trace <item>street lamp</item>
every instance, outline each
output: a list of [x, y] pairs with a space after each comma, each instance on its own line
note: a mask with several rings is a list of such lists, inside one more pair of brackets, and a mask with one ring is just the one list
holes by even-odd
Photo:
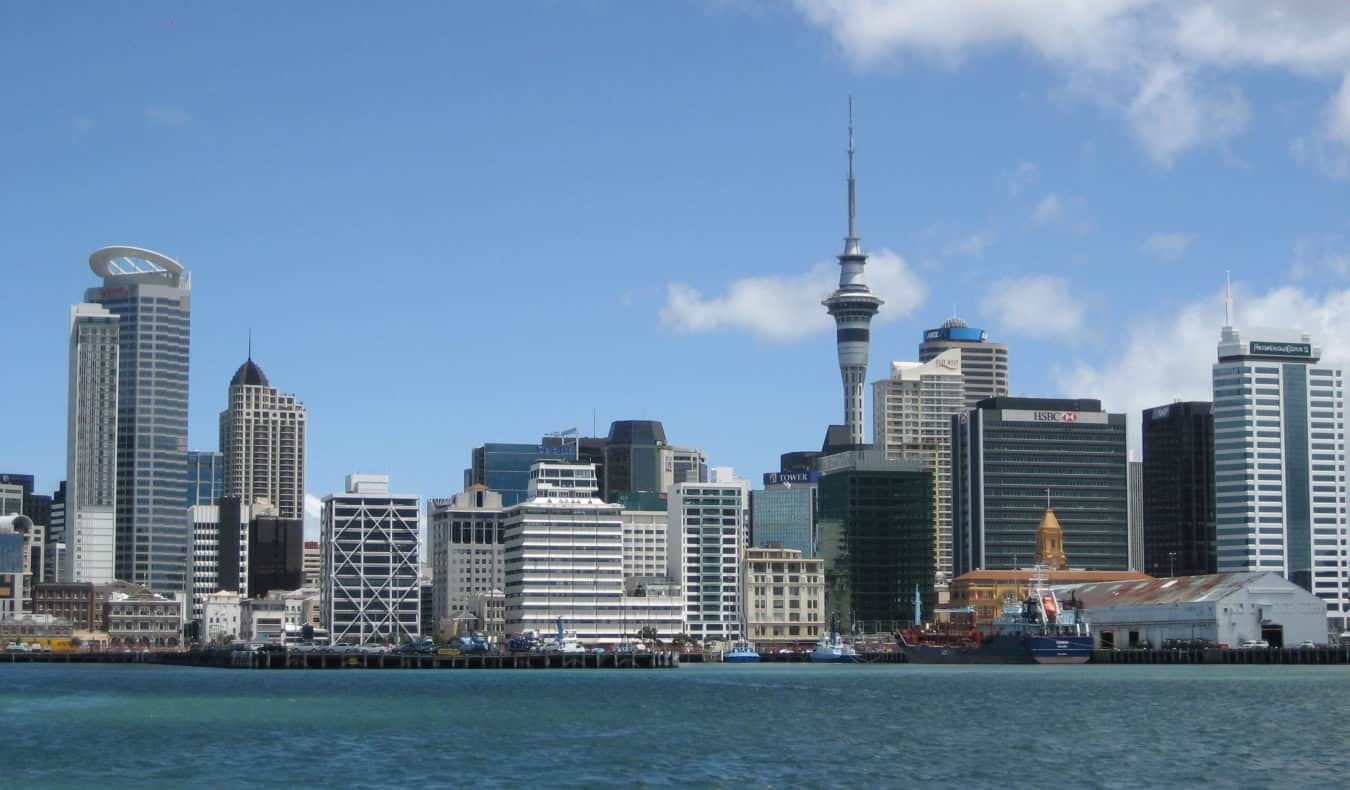
[[1178, 553], [1174, 551], [1168, 552], [1169, 560], [1169, 577], [1175, 577], [1175, 560]]

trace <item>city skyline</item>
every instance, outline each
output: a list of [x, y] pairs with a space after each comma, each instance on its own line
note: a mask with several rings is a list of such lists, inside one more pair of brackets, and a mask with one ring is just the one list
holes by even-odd
[[[375, 21], [399, 46], [375, 42], [340, 64], [331, 47], [304, 48], [285, 66], [272, 53], [277, 40], [347, 41], [365, 18], [338, 12], [323, 20], [284, 10], [242, 24], [208, 9], [92, 9], [85, 27], [38, 8], [6, 11], [14, 26], [34, 33], [0, 56], [35, 79], [14, 89], [30, 120], [0, 132], [12, 185], [3, 206], [22, 257], [42, 265], [19, 270], [17, 364], [27, 387], [5, 397], [22, 419], [0, 455], [2, 467], [36, 474], [38, 491], [53, 491], [64, 475], [68, 308], [88, 281], [83, 264], [92, 249], [126, 242], [176, 258], [195, 277], [188, 450], [213, 450], [224, 387], [254, 329], [256, 360], [310, 409], [308, 495], [321, 499], [354, 470], [388, 474], [425, 498], [455, 494], [470, 451], [486, 442], [521, 442], [570, 426], [602, 435], [611, 420], [661, 419], [671, 439], [755, 481], [787, 450], [817, 448], [825, 425], [840, 422], [837, 365], [821, 300], [832, 290], [841, 219], [845, 95], [858, 95], [859, 219], [869, 241], [868, 284], [886, 303], [873, 323], [868, 383], [884, 378], [890, 361], [914, 361], [921, 334], [954, 311], [1012, 348], [1012, 394], [1100, 398], [1107, 410], [1129, 414], [1136, 458], [1139, 410], [1179, 398], [1205, 400], [1222, 316], [1222, 270], [1234, 271], [1239, 324], [1296, 327], [1324, 339], [1327, 362], [1346, 364], [1350, 316], [1340, 182], [1319, 168], [1336, 162], [1334, 67], [1321, 62], [1304, 77], [1277, 60], [1256, 80], [1179, 47], [1204, 77], [1239, 88], [1247, 115], [1239, 132], [1184, 140], [1065, 89], [1074, 72], [1040, 47], [1014, 56], [1012, 33], [984, 48], [958, 37], [952, 65], [912, 54], [927, 42], [902, 36], [855, 42], [841, 18], [809, 4], [751, 15], [733, 8], [542, 10], [535, 21], [426, 10]], [[145, 50], [111, 61], [69, 56], [124, 28], [144, 30]], [[557, 355], [537, 338], [561, 326], [606, 345]], [[700, 399], [672, 386], [670, 372], [707, 374], [722, 386]], [[163, 188], [83, 196], [85, 183], [122, 183], [134, 174]], [[259, 57], [226, 76], [211, 69], [227, 42]], [[657, 24], [673, 46], [651, 53], [625, 34]], [[489, 40], [514, 40], [512, 66], [486, 70]], [[352, 96], [387, 114], [389, 130], [353, 113]], [[1203, 81], [1176, 95], [1206, 107]], [[617, 50], [585, 59], [579, 53], [602, 39]], [[369, 403], [391, 397], [397, 407], [370, 419]], [[367, 374], [351, 382], [340, 371], [354, 357]], [[695, 43], [712, 50], [705, 60], [682, 55]], [[536, 381], [567, 381], [542, 399]], [[742, 46], [766, 67], [744, 67]], [[606, 86], [590, 97], [568, 85]], [[387, 381], [409, 376], [392, 397]]]

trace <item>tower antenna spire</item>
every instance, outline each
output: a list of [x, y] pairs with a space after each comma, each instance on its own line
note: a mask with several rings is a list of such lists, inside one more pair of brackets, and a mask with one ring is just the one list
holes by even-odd
[[1231, 271], [1226, 269], [1225, 276], [1226, 281], [1225, 300], [1225, 326], [1232, 326], [1233, 303], [1231, 287]]
[[251, 361], [251, 326], [248, 331], [247, 359]]
[[858, 240], [856, 228], [856, 206], [854, 160], [855, 151], [853, 121], [853, 98], [850, 93], [848, 107], [848, 232], [846, 253], [856, 254], [858, 250]]

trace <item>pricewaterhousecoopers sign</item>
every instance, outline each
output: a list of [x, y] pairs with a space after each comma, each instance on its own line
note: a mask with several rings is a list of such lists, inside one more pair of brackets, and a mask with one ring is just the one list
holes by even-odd
[[1252, 341], [1249, 346], [1249, 354], [1254, 355], [1280, 357], [1312, 357], [1312, 344], [1300, 343], [1287, 343]]

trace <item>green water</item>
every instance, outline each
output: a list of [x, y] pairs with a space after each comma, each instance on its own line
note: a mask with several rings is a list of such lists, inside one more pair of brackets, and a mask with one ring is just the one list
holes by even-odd
[[660, 671], [571, 670], [529, 671], [243, 671], [145, 666], [0, 665], [0, 720], [6, 723], [0, 786], [520, 786], [525, 784], [575, 786], [1162, 787], [1336, 787], [1350, 783], [1350, 667], [1085, 666], [931, 667], [896, 665], [827, 666], [783, 665], [690, 666]]

